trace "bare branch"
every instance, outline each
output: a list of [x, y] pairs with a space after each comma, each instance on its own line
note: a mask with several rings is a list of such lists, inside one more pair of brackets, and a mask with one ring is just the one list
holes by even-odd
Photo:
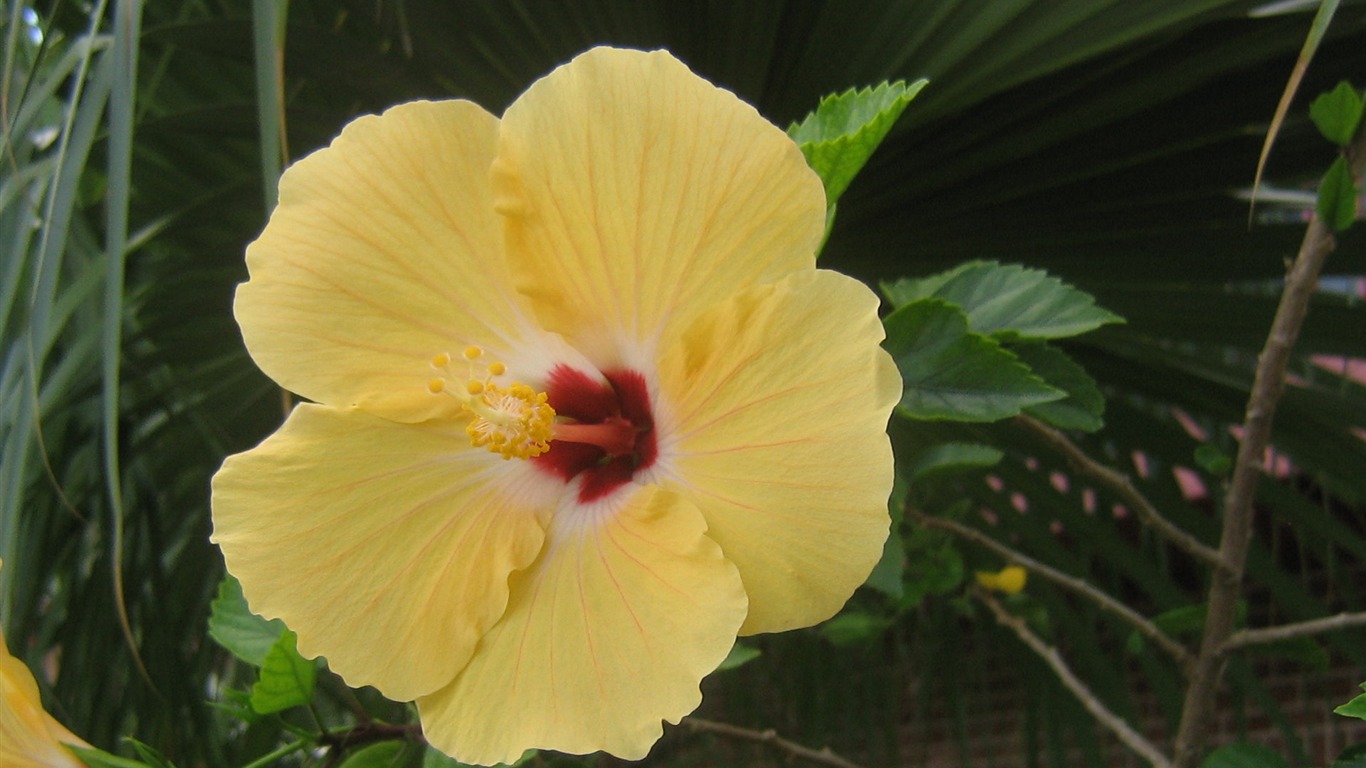
[[[1219, 555], [1224, 566], [1213, 571], [1207, 602], [1207, 617], [1193, 675], [1190, 679], [1175, 742], [1174, 757], [1177, 768], [1193, 768], [1199, 761], [1223, 670], [1252, 532], [1253, 504], [1271, 434], [1272, 421], [1285, 384], [1289, 360], [1324, 262], [1337, 245], [1332, 231], [1316, 214], [1309, 222], [1297, 256], [1286, 279], [1281, 298], [1271, 329], [1258, 361], [1247, 406], [1240, 444], [1225, 500]], [[1366, 122], [1362, 123], [1345, 154], [1353, 177], [1360, 180], [1366, 159]]]
[[1366, 611], [1353, 613], [1342, 613], [1332, 616], [1277, 626], [1255, 629], [1246, 629], [1232, 633], [1222, 647], [1221, 652], [1226, 653], [1248, 646], [1271, 643], [1366, 625]]
[[1062, 432], [1032, 417], [1022, 414], [1014, 419], [1015, 423], [1027, 429], [1064, 457], [1076, 472], [1099, 481], [1115, 492], [1124, 503], [1135, 511], [1139, 518], [1166, 539], [1216, 570], [1224, 567], [1218, 552], [1163, 517], [1155, 507], [1133, 484], [1127, 475], [1094, 460]]
[[754, 730], [720, 722], [712, 721], [694, 717], [688, 717], [681, 724], [698, 732], [708, 732], [733, 738], [771, 745], [796, 757], [812, 762], [840, 768], [861, 768], [863, 767], [835, 753], [827, 747], [818, 750], [807, 747], [778, 736], [774, 729]]
[[1129, 748], [1156, 768], [1170, 768], [1170, 760], [1151, 742], [1135, 730], [1124, 720], [1110, 711], [1070, 669], [1056, 648], [1047, 644], [1030, 630], [1023, 619], [1009, 612], [985, 591], [974, 587], [973, 595], [986, 604], [1000, 624], [1010, 629], [1045, 662], [1097, 721], [1108, 729]]
[[908, 512], [921, 525], [948, 531], [987, 549], [1013, 563], [1095, 603], [1099, 607], [1127, 621], [1141, 634], [1168, 653], [1181, 667], [1188, 674], [1195, 659], [1187, 648], [1172, 638], [1146, 618], [1122, 602], [1117, 600], [1085, 581], [1060, 571], [1033, 559], [977, 530], [953, 521], [929, 517], [911, 508]]

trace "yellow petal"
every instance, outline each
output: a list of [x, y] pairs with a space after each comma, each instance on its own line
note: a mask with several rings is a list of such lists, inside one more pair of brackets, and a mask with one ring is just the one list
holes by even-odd
[[253, 611], [283, 621], [298, 634], [298, 649], [307, 656], [322, 655], [352, 686], [373, 685], [391, 699], [410, 700], [447, 684], [466, 662], [479, 638], [505, 610], [508, 574], [533, 562], [543, 540], [543, 519], [563, 492], [563, 484], [544, 478], [524, 461], [507, 461], [471, 445], [461, 422], [393, 423], [356, 411], [306, 404], [298, 406], [282, 428], [258, 447], [229, 458], [213, 480], [214, 541], [221, 546], [228, 570], [239, 579]]
[[702, 509], [711, 536], [738, 567], [750, 599], [750, 612], [741, 633], [780, 631], [816, 623], [834, 615], [879, 559], [889, 526], [887, 503], [894, 467], [885, 425], [901, 390], [901, 380], [889, 356], [878, 345], [883, 336], [876, 297], [862, 284], [833, 272], [814, 270], [747, 291], [699, 319], [675, 347], [666, 351], [659, 371], [665, 407], [659, 416], [661, 477]]
[[43, 709], [36, 680], [25, 664], [9, 653], [0, 630], [0, 766], [7, 768], [82, 768], [84, 764], [61, 745], [68, 744], [84, 747], [90, 746], [69, 731]]
[[313, 400], [341, 407], [355, 405], [392, 419], [419, 421], [449, 406], [449, 400], [428, 397], [429, 361], [438, 352], [455, 352], [470, 344], [481, 345], [513, 367], [509, 351], [520, 344], [529, 317], [519, 305], [502, 252], [501, 224], [493, 211], [487, 180], [498, 128], [497, 119], [470, 102], [411, 102], [352, 122], [331, 145], [292, 165], [281, 179], [279, 205], [259, 239], [247, 249], [251, 279], [236, 292], [235, 312], [250, 353], [259, 366], [282, 386]]
[[698, 311], [743, 287], [812, 266], [824, 225], [824, 191], [794, 142], [731, 93], [712, 86], [667, 53], [599, 48], [586, 52], [536, 83], [505, 112], [493, 178], [497, 209], [507, 217], [508, 258], [516, 265], [520, 288], [531, 297], [545, 328], [562, 333], [601, 366], [639, 361], [611, 359], [621, 345], [649, 349], [650, 342], [684, 328]]
[[676, 723], [700, 703], [699, 681], [726, 657], [745, 612], [745, 597], [734, 568], [705, 535], [701, 516], [689, 503], [654, 486], [585, 507], [569, 502], [554, 513], [543, 555], [533, 568], [514, 577], [507, 616], [486, 635], [469, 664], [452, 685], [417, 701], [425, 734], [433, 745], [466, 763], [512, 762], [527, 748], [545, 748], [578, 754], [603, 750], [629, 760], [643, 758], [662, 733], [661, 720]]

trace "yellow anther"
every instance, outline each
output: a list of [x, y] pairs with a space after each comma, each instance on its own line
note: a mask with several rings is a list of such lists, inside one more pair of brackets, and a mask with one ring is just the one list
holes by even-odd
[[471, 418], [466, 430], [473, 446], [483, 447], [508, 459], [534, 457], [548, 451], [556, 412], [548, 403], [548, 395], [520, 382], [512, 382], [506, 387], [494, 382], [492, 378], [506, 374], [506, 365], [500, 361], [475, 362], [485, 354], [480, 347], [471, 345], [463, 350], [462, 355], [468, 363], [468, 377], [462, 386], [451, 387], [450, 355], [443, 353], [435, 355], [431, 361], [433, 366], [447, 375], [427, 382], [431, 394], [446, 394], [456, 399]]

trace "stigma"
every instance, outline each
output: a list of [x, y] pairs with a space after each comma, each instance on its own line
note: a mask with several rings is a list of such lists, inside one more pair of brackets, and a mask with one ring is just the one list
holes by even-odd
[[461, 353], [467, 367], [463, 385], [450, 387], [451, 380], [463, 378], [455, 375], [455, 366], [449, 354], [441, 353], [432, 358], [431, 365], [441, 374], [428, 382], [428, 390], [433, 394], [446, 394], [460, 402], [463, 412], [471, 417], [465, 431], [475, 447], [482, 447], [507, 459], [529, 459], [540, 455], [549, 450], [556, 413], [548, 402], [548, 395], [520, 382], [500, 383], [494, 380], [507, 372], [503, 362], [493, 360], [485, 361], [483, 349], [471, 345]]

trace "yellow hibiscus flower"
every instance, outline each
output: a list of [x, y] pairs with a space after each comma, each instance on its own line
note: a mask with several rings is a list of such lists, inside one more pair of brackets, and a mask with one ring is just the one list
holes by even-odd
[[836, 613], [878, 559], [887, 533], [892, 464], [885, 424], [902, 384], [881, 340], [877, 298], [860, 282], [814, 267], [826, 213], [823, 189], [792, 140], [732, 94], [703, 81], [667, 53], [597, 48], [540, 79], [498, 118], [467, 101], [414, 102], [353, 121], [331, 145], [294, 165], [281, 179], [279, 206], [246, 256], [251, 279], [237, 290], [235, 312], [251, 356], [277, 383], [308, 398], [261, 446], [227, 459], [213, 484], [214, 537], [255, 612], [287, 622], [305, 655], [322, 655], [352, 686], [371, 685], [393, 699], [416, 701], [428, 741], [466, 763], [512, 761], [528, 747], [642, 758], [662, 732], [700, 704], [699, 681], [724, 659], [736, 636], [812, 625]]
[[0, 766], [7, 768], [83, 768], [84, 764], [62, 745], [66, 744], [89, 748], [87, 743], [72, 733], [43, 709], [36, 679], [24, 663], [10, 654], [4, 639], [3, 629], [0, 629]]

